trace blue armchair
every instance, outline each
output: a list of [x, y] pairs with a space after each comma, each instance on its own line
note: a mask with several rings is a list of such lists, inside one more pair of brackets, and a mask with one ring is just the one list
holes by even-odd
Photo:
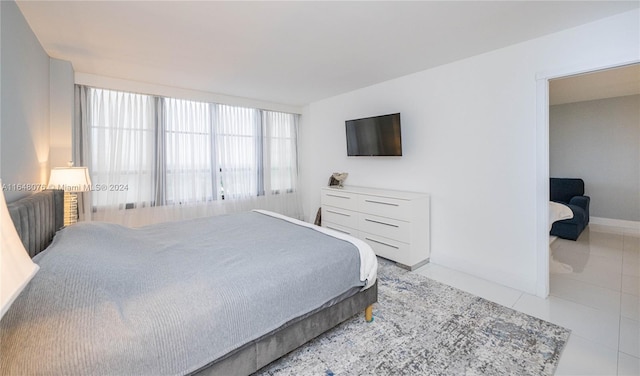
[[567, 205], [573, 213], [573, 218], [555, 222], [551, 229], [550, 234], [562, 238], [576, 241], [589, 222], [589, 211], [590, 197], [584, 195], [584, 182], [582, 179], [568, 178], [550, 178], [550, 200]]

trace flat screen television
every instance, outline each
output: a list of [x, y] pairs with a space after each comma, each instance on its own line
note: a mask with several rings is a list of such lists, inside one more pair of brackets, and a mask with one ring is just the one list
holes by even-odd
[[347, 156], [402, 156], [401, 130], [400, 113], [386, 115], [345, 121], [346, 130], [347, 148]]

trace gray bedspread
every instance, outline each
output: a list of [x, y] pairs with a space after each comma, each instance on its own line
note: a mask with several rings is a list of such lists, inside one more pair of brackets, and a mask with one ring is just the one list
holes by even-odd
[[40, 270], [0, 322], [0, 369], [2, 374], [109, 375], [141, 375], [186, 374], [194, 371], [246, 343], [276, 329], [291, 320], [319, 307], [349, 290], [365, 284], [359, 280], [359, 255], [356, 246], [315, 231], [255, 212], [162, 224], [136, 229], [101, 223], [80, 223], [58, 232], [50, 248], [34, 259], [40, 266]]

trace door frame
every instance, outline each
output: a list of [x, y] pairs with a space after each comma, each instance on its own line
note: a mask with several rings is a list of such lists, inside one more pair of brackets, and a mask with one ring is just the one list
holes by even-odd
[[545, 299], [549, 294], [549, 261], [550, 257], [549, 246], [549, 180], [550, 176], [549, 169], [549, 80], [609, 69], [622, 67], [628, 65], [640, 63], [640, 59], [622, 61], [612, 61], [602, 64], [578, 66], [541, 72], [536, 75], [536, 209], [536, 234], [537, 272], [536, 295]]

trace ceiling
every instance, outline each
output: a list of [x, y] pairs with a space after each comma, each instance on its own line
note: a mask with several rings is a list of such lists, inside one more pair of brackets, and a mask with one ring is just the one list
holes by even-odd
[[230, 95], [298, 106], [419, 71], [579, 25], [639, 7], [637, 1], [494, 1], [332, 2], [155, 1], [17, 1], [18, 6], [45, 50], [51, 57], [70, 61], [77, 72]]
[[552, 80], [549, 83], [549, 104], [554, 105], [601, 99], [640, 94], [640, 64], [633, 64], [621, 67], [583, 74]]

